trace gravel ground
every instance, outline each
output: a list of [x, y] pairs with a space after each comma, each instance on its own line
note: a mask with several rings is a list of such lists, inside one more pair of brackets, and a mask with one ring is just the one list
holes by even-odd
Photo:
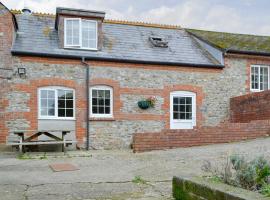
[[[225, 144], [188, 148], [184, 148], [135, 154], [130, 151], [97, 151], [81, 152], [83, 151], [70, 152], [66, 155], [58, 153], [42, 154], [30, 154], [30, 157], [36, 159], [18, 159], [14, 153], [0, 153], [0, 200], [15, 200], [19, 199], [28, 200], [38, 200], [52, 199], [56, 200], [101, 199], [171, 199], [171, 180], [174, 175], [187, 176], [193, 175], [195, 176], [202, 175], [201, 166], [205, 160], [221, 162], [229, 155], [235, 153], [241, 154], [252, 157], [263, 155], [269, 158], [270, 148], [270, 138], [237, 143]], [[48, 166], [53, 163], [70, 163], [77, 166], [80, 170], [65, 172], [53, 172]], [[143, 181], [132, 182], [136, 176], [141, 178]]]

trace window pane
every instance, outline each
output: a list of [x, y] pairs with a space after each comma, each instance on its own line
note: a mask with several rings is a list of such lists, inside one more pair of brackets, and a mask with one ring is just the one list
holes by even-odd
[[98, 90], [98, 97], [101, 98], [105, 98], [105, 91], [103, 90]]
[[47, 108], [42, 108], [41, 111], [40, 115], [41, 113], [41, 116], [47, 116]]
[[96, 106], [93, 106], [92, 108], [92, 112], [93, 114], [97, 114], [98, 113], [97, 109], [98, 110]]
[[80, 30], [79, 23], [79, 19], [74, 19], [72, 20], [70, 19], [66, 21], [65, 33], [66, 37], [66, 44], [72, 46], [79, 46], [80, 42], [79, 41], [79, 36]]
[[66, 100], [66, 108], [73, 108], [73, 100]]
[[252, 68], [251, 66], [251, 85], [252, 89], [259, 89], [259, 67], [257, 67], [253, 66]]
[[192, 104], [192, 98], [190, 97], [186, 97], [186, 104]]
[[73, 109], [66, 109], [66, 117], [73, 117]]
[[47, 90], [41, 90], [41, 98], [47, 98]]
[[92, 90], [92, 97], [97, 97], [97, 90]]
[[110, 99], [105, 99], [105, 104], [106, 106], [110, 106]]
[[41, 99], [41, 107], [47, 107], [47, 99]]
[[54, 108], [55, 106], [55, 100], [53, 99], [48, 99], [48, 107]]
[[185, 112], [185, 105], [181, 105], [180, 107], [180, 111], [183, 112]]
[[55, 114], [55, 108], [49, 108], [48, 111], [48, 116], [54, 116]]
[[98, 105], [101, 106], [99, 105], [104, 105], [105, 103], [103, 98], [99, 98], [98, 101]]
[[96, 48], [96, 42], [97, 38], [96, 31], [96, 23], [88, 20], [82, 20], [82, 47], [87, 48]]
[[65, 99], [65, 91], [63, 90], [58, 90], [58, 99]]
[[106, 90], [105, 93], [105, 97], [106, 99], [110, 99], [110, 90]]
[[177, 105], [173, 105], [173, 111], [180, 111], [179, 106]]
[[178, 104], [178, 99], [179, 98], [175, 97], [173, 99], [173, 104]]
[[179, 113], [174, 112], [173, 115], [173, 119], [179, 119], [180, 116]]
[[73, 99], [73, 91], [66, 90], [65, 93], [66, 99]]
[[100, 107], [102, 106], [98, 107], [98, 113], [100, 114], [104, 114], [104, 107]]
[[180, 103], [181, 104], [185, 104], [185, 97], [181, 97], [180, 100], [179, 104]]
[[50, 91], [49, 89], [48, 94], [48, 98], [50, 98], [54, 99], [55, 97], [55, 91]]
[[65, 104], [65, 100], [58, 100], [58, 108], [65, 108], [66, 107]]
[[185, 113], [180, 113], [180, 119], [185, 119]]
[[105, 114], [110, 114], [110, 107], [105, 107]]
[[186, 118], [187, 120], [191, 120], [192, 118], [192, 113], [186, 113]]
[[192, 105], [186, 105], [186, 112], [192, 112]]
[[92, 98], [92, 105], [97, 105], [97, 98]]
[[61, 117], [65, 117], [65, 109], [58, 109], [58, 116]]

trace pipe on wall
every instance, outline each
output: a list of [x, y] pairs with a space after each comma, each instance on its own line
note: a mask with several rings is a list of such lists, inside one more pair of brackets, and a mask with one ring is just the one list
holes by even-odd
[[90, 109], [89, 102], [89, 67], [90, 67], [88, 63], [85, 61], [85, 57], [82, 57], [81, 60], [82, 64], [85, 66], [86, 72], [86, 149], [89, 150], [89, 107]]

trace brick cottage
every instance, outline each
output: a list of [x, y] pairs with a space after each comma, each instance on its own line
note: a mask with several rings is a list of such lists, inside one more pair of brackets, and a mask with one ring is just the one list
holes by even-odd
[[[92, 149], [132, 148], [137, 152], [149, 150], [191, 146], [234, 141], [259, 137], [267, 135], [270, 128], [269, 118], [270, 108], [267, 102], [270, 97], [269, 92], [259, 92], [269, 89], [270, 43], [270, 37], [186, 29], [176, 26], [110, 20], [104, 19], [105, 12], [65, 8], [56, 8], [56, 15], [33, 13], [28, 9], [21, 11], [10, 11], [0, 2], [0, 143], [6, 143], [7, 139], [15, 130], [51, 130], [70, 129], [73, 133], [68, 136], [78, 141], [77, 147]], [[147, 109], [149, 102], [144, 100], [150, 97], [155, 97], [154, 106]], [[142, 109], [137, 105], [140, 101]]]

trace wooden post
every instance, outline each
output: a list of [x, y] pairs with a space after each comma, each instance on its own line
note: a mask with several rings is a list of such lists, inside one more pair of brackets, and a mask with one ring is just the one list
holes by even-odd
[[18, 133], [19, 138], [20, 136], [19, 145], [19, 151], [20, 153], [24, 153], [24, 148], [22, 144], [24, 139], [24, 134], [22, 133]]
[[62, 148], [62, 152], [65, 152], [65, 136], [67, 132], [66, 131], [62, 131], [62, 142], [63, 140]]

